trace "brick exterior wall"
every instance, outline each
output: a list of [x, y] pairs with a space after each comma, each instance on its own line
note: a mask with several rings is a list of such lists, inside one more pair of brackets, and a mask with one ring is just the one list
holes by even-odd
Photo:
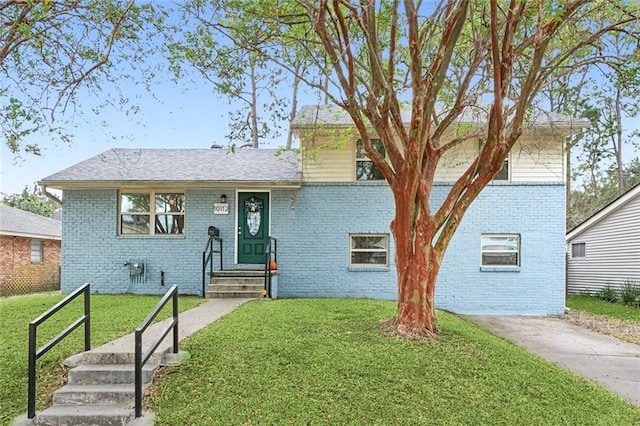
[[[441, 268], [436, 291], [436, 303], [439, 308], [461, 313], [509, 314], [560, 314], [564, 308], [564, 186], [560, 184], [497, 184], [488, 187], [473, 204], [452, 241]], [[70, 190], [64, 192], [62, 290], [68, 293], [85, 282], [91, 282], [93, 292], [163, 294], [171, 284], [178, 284], [182, 294], [201, 294], [201, 258], [209, 225], [217, 226], [223, 239], [224, 267], [235, 267], [235, 192], [232, 188], [187, 190], [185, 236], [123, 237], [117, 235], [117, 190]], [[393, 263], [394, 245], [390, 238], [390, 266], [383, 268], [349, 268], [349, 233], [390, 233], [389, 225], [394, 212], [390, 189], [384, 184], [306, 184], [298, 189], [271, 189], [271, 235], [278, 239], [278, 297], [357, 297], [391, 299], [397, 298], [396, 275]], [[504, 271], [480, 269], [480, 237], [482, 233], [513, 233], [521, 235], [521, 266]], [[142, 281], [130, 278], [130, 270], [123, 262], [144, 261], [147, 273]], [[231, 208], [229, 215], [213, 215], [213, 204], [225, 193]], [[437, 205], [450, 189], [448, 185], [435, 185], [432, 202]], [[161, 270], [165, 278], [164, 287], [160, 282]], [[291, 195], [296, 197], [292, 210]]]
[[42, 262], [35, 263], [31, 261], [31, 239], [22, 237], [0, 236], [0, 295], [24, 294], [42, 291], [56, 290], [60, 288], [60, 241], [54, 240], [42, 240], [43, 248], [43, 257]]
[[[441, 309], [470, 314], [561, 314], [564, 308], [564, 186], [560, 184], [495, 184], [485, 189], [466, 214], [445, 255], [436, 287], [436, 305]], [[394, 213], [390, 190], [386, 185], [306, 184], [296, 194], [295, 216], [289, 210], [289, 193], [275, 193], [274, 213], [278, 205], [282, 223], [275, 223], [272, 235], [278, 238], [280, 274], [278, 292], [281, 297], [359, 297], [389, 299], [397, 299], [396, 273], [392, 260], [389, 268], [376, 269], [348, 268], [348, 233], [390, 233], [390, 222]], [[521, 264], [519, 268], [481, 270], [480, 238], [482, 233], [502, 233], [519, 234], [521, 241]], [[435, 209], [443, 200], [451, 187], [446, 185], [435, 185], [432, 200]], [[391, 260], [395, 246], [391, 241]]]

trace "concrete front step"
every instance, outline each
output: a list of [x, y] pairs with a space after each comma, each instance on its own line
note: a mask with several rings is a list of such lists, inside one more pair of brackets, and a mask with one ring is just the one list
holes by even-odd
[[210, 284], [207, 290], [207, 297], [212, 298], [261, 298], [264, 287], [265, 274], [265, 270], [228, 270], [226, 271], [217, 271], [213, 272]]
[[238, 278], [245, 277], [243, 278], [250, 277], [264, 277], [265, 273], [264, 269], [237, 269], [234, 270], [213, 271], [212, 276], [213, 278], [218, 277], [229, 277]]
[[[68, 384], [90, 385], [109, 384], [131, 384], [135, 382], [135, 366], [131, 364], [82, 364], [68, 371]], [[146, 364], [142, 369], [142, 383], [151, 383], [155, 372], [159, 366]]]
[[[101, 384], [87, 385], [69, 384], [53, 392], [52, 401], [54, 405], [76, 405], [81, 404], [120, 405], [131, 405], [135, 400], [135, 384]], [[147, 383], [142, 385], [142, 393], [152, 384]]]
[[14, 425], [20, 426], [27, 425], [44, 425], [48, 426], [52, 425], [85, 426], [112, 426], [153, 424], [153, 413], [143, 413], [142, 417], [135, 419], [135, 412], [132, 406], [130, 405], [56, 405], [36, 413], [35, 419], [27, 419], [26, 416], [17, 419]]
[[207, 298], [246, 298], [244, 299], [253, 298], [261, 298], [262, 296], [261, 292], [249, 291], [222, 291], [210, 290], [206, 292]]
[[229, 284], [225, 284], [213, 283], [208, 286], [208, 291], [216, 291], [229, 292], [227, 291], [257, 292], [259, 293], [264, 287], [264, 281], [259, 283], [249, 284], [235, 284], [231, 283]]
[[211, 284], [214, 285], [264, 285], [264, 277], [236, 277], [238, 278], [230, 277], [213, 277], [211, 280]]

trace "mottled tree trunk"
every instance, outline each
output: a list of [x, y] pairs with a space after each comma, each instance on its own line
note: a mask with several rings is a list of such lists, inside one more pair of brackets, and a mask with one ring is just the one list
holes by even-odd
[[427, 212], [421, 211], [416, 214], [416, 209], [420, 209], [420, 203], [412, 202], [406, 194], [396, 194], [396, 215], [391, 226], [396, 246], [395, 260], [398, 278], [398, 312], [395, 324], [397, 332], [401, 335], [435, 337], [437, 333], [437, 324], [435, 312], [434, 297], [436, 281], [440, 265], [440, 258], [432, 246], [432, 242], [435, 235], [435, 227], [432, 219]]

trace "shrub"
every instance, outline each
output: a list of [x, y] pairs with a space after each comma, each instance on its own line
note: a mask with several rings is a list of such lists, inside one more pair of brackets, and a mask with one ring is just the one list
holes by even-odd
[[621, 297], [621, 302], [626, 305], [636, 307], [640, 307], [640, 286], [633, 282], [625, 282], [622, 290], [620, 295]]
[[615, 303], [618, 299], [618, 294], [616, 290], [609, 285], [607, 284], [605, 287], [596, 293], [596, 297], [600, 299], [608, 302]]

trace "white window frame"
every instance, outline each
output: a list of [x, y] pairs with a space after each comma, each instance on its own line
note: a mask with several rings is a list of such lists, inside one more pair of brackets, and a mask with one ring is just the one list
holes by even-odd
[[[390, 241], [389, 234], [379, 233], [381, 234], [373, 233], [369, 234], [367, 233], [359, 233], [355, 234], [349, 234], [349, 258], [348, 263], [350, 267], [365, 267], [384, 268], [389, 266], [389, 243]], [[355, 237], [364, 237], [383, 238], [386, 246], [387, 247], [378, 249], [374, 248], [365, 249], [359, 248], [354, 248], [353, 239]], [[384, 264], [380, 263], [352, 263], [353, 253], [383, 253], [385, 257], [385, 261]]]
[[[508, 233], [500, 234], [486, 233], [482, 233], [480, 240], [480, 263], [481, 267], [492, 268], [517, 268], [521, 266], [521, 238], [520, 234], [514, 234]], [[515, 265], [511, 264], [484, 264], [484, 253], [491, 253], [498, 254], [503, 253], [512, 254], [513, 252], [509, 251], [496, 249], [484, 250], [483, 247], [482, 241], [484, 237], [499, 238], [513, 238], [517, 239], [517, 246], [516, 257], [517, 261]]]
[[[358, 144], [363, 144], [362, 139], [357, 139], [354, 146], [355, 153], [354, 174], [354, 178], [356, 182], [374, 182], [385, 181], [384, 177], [377, 179], [358, 179], [358, 162], [367, 162], [371, 163], [371, 167], [378, 168], [368, 156], [364, 155], [364, 147], [361, 151], [361, 155], [359, 156]], [[385, 157], [386, 155], [386, 148], [379, 137], [370, 139], [372, 144], [380, 143], [385, 151]]]
[[43, 241], [40, 239], [31, 239], [30, 244], [30, 255], [32, 263], [43, 263]]
[[[586, 243], [584, 242], [578, 242], [576, 243], [571, 243], [571, 259], [575, 258], [579, 259], [587, 257], [586, 256]], [[574, 250], [574, 248], [578, 248], [578, 253], [576, 256], [576, 250]], [[581, 249], [579, 248], [577, 247], [581, 247]]]
[[[117, 230], [118, 236], [127, 237], [156, 236], [154, 237], [183, 237], [186, 232], [186, 190], [175, 190], [122, 190], [118, 191], [118, 207]], [[184, 202], [183, 211], [177, 212], [157, 212], [155, 206], [156, 194], [178, 194], [184, 196]], [[149, 216], [149, 233], [122, 233], [122, 217], [126, 215], [129, 216]], [[149, 211], [141, 212], [122, 212], [122, 195], [149, 195]], [[156, 216], [182, 216], [182, 233], [156, 233]]]

